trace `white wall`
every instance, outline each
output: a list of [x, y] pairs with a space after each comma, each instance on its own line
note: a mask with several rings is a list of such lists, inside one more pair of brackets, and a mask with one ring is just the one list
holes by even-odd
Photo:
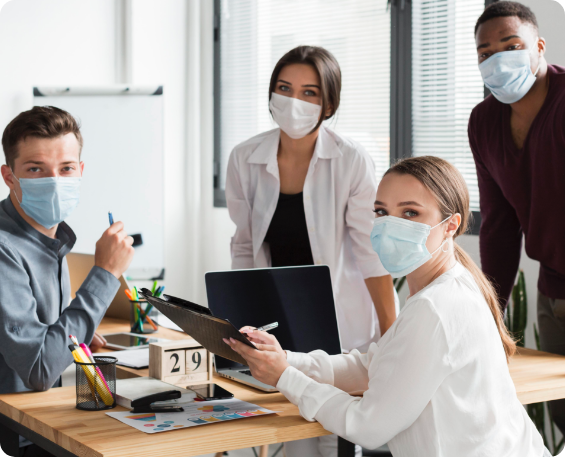
[[[0, 74], [0, 131], [3, 131], [8, 122], [20, 112], [31, 108], [33, 98], [32, 89], [33, 85], [78, 84], [108, 84], [114, 82], [114, 0], [86, 0], [79, 2], [71, 0], [60, 0], [47, 2], [39, 0], [16, 0], [5, 4], [0, 13], [0, 60], [2, 67]], [[0, 188], [0, 197], [8, 194], [7, 188], [2, 181]]]
[[565, 48], [564, 44], [565, 34], [565, 0], [518, 0], [523, 4], [532, 9], [538, 20], [540, 36], [546, 39], [547, 45], [546, 59], [550, 64], [565, 65]]
[[165, 281], [168, 293], [188, 297], [190, 288], [185, 274], [189, 269], [190, 252], [187, 243], [186, 210], [187, 206], [186, 151], [185, 137], [186, 123], [186, 49], [187, 45], [186, 24], [187, 19], [186, 0], [169, 0], [165, 2], [159, 2], [159, 8], [155, 7], [155, 2], [150, 0], [135, 0], [131, 5], [131, 35], [125, 39], [131, 41], [131, 84], [164, 84], [164, 126], [165, 176], [165, 256], [166, 274]]

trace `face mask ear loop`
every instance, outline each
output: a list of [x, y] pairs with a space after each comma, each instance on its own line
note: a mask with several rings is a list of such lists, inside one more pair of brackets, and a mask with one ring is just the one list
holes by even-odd
[[446, 221], [451, 217], [454, 215], [452, 214], [449, 215], [449, 216], [435, 226], [431, 227], [430, 231], [435, 228], [442, 224]]
[[[446, 238], [442, 241], [441, 245], [430, 255], [433, 255], [441, 249], [441, 251], [445, 253], [449, 252], [449, 246], [447, 250], [445, 250], [443, 249], [444, 245], [448, 242], [448, 239]], [[430, 229], [430, 230], [435, 228], [442, 224], [453, 216], [453, 213], [452, 213], [442, 221], [435, 226]]]
[[[536, 70], [534, 74], [533, 72], [533, 76], [536, 77], [538, 73], [541, 66], [541, 61], [538, 65], [537, 69]], [[539, 41], [539, 36], [538, 39]], [[531, 59], [531, 54], [530, 57]], [[535, 47], [534, 48], [535, 50]]]
[[[450, 251], [449, 250], [448, 239], [446, 238], [442, 243], [441, 248], [442, 252], [446, 253]], [[444, 250], [444, 246], [447, 246], [447, 250]]]
[[443, 248], [447, 241], [448, 241], [447, 238], [445, 238], [437, 249], [431, 253], [431, 256], [435, 255], [440, 250], [445, 253], [449, 252], [449, 247], [446, 252]]
[[[20, 182], [20, 181], [15, 175], [13, 172], [13, 171], [10, 167], [10, 170], [14, 178], [19, 184]], [[16, 200], [17, 200], [19, 205], [21, 205], [21, 203], [18, 198], [15, 189], [13, 190]]]

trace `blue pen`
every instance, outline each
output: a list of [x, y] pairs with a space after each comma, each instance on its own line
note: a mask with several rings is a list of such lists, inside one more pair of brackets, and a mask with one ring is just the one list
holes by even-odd
[[114, 224], [113, 216], [111, 212], [108, 212], [108, 214], [110, 226]]

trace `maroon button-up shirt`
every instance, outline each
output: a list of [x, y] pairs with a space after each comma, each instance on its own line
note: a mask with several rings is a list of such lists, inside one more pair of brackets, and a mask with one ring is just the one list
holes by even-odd
[[531, 126], [521, 150], [517, 148], [512, 138], [510, 122], [511, 107], [500, 102], [491, 95], [475, 107], [470, 118], [468, 130], [470, 143], [477, 169], [482, 221], [480, 232], [480, 250], [483, 272], [492, 279], [499, 292], [501, 305], [504, 309], [516, 278], [521, 252], [522, 235], [525, 235], [525, 248], [529, 257], [541, 262], [538, 286], [540, 292], [550, 298], [565, 299], [565, 68], [548, 65], [549, 91], [542, 107]]

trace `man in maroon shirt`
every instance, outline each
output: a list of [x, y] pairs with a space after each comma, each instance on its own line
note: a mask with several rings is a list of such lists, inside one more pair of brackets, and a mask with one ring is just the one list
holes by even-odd
[[[477, 169], [482, 221], [480, 232], [480, 251], [483, 271], [491, 278], [499, 293], [501, 306], [504, 311], [516, 277], [520, 259], [523, 234], [527, 256], [540, 262], [538, 289], [538, 321], [542, 350], [565, 355], [565, 68], [547, 64], [544, 55], [547, 43], [539, 35], [537, 20], [530, 9], [519, 3], [505, 1], [491, 4], [478, 19], [475, 33], [480, 70], [487, 88], [491, 89], [491, 95], [473, 109], [469, 123], [469, 138]], [[562, 432], [565, 432], [565, 400], [559, 400], [551, 403], [552, 416]]]

